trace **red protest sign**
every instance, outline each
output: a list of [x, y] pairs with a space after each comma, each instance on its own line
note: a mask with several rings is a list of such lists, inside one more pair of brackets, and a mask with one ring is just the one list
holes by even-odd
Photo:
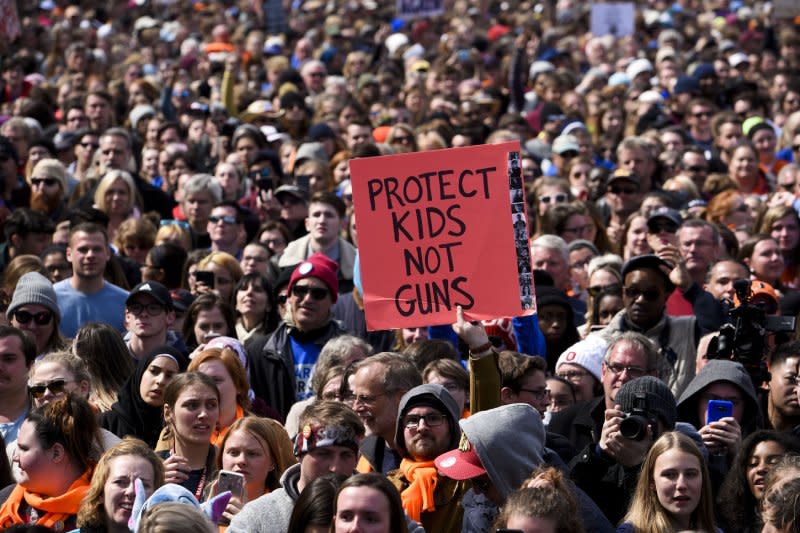
[[531, 314], [535, 305], [533, 292], [524, 190], [519, 164], [519, 143], [508, 143], [350, 160], [350, 170], [359, 243], [361, 272], [367, 327], [371, 330], [454, 323], [456, 306], [460, 304], [471, 319], [486, 319]]

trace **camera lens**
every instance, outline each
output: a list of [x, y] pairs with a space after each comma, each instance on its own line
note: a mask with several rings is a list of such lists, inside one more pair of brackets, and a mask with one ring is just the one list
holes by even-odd
[[620, 434], [627, 439], [639, 441], [643, 439], [646, 436], [649, 423], [648, 419], [640, 415], [631, 415], [620, 422]]

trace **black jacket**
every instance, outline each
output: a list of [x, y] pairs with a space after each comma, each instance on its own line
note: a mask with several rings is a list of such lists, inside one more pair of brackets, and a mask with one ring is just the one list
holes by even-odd
[[246, 345], [251, 388], [257, 397], [262, 398], [266, 404], [276, 410], [285, 418], [290, 408], [296, 401], [295, 363], [291, 348], [290, 336], [296, 340], [303, 342], [313, 342], [321, 348], [331, 339], [349, 333], [332, 319], [325, 327], [309, 332], [303, 332], [283, 321], [270, 336], [258, 336]]
[[595, 445], [599, 440], [604, 421], [605, 409], [605, 398], [601, 396], [597, 398], [577, 404], [554, 414], [547, 428], [549, 432], [565, 436], [575, 450], [580, 451], [590, 444]]

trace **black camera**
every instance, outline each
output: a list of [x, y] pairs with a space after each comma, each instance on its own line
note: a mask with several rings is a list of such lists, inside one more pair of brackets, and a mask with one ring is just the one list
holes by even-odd
[[[751, 281], [744, 279], [734, 281], [734, 289], [740, 304], [729, 311], [729, 321], [720, 328], [719, 336], [713, 339], [709, 345], [708, 359], [728, 359], [740, 362], [748, 372], [757, 390], [764, 381], [770, 380], [764, 359], [766, 354], [766, 338], [768, 334], [790, 334], [796, 330], [796, 319], [792, 317], [768, 315], [764, 306], [752, 303]], [[776, 343], [784, 341], [778, 337]]]
[[624, 418], [620, 424], [620, 434], [627, 439], [639, 441], [644, 439], [647, 434], [647, 428], [650, 427], [654, 436], [657, 428], [657, 415], [649, 409], [648, 400], [646, 393], [637, 393], [634, 397], [634, 405], [630, 412], [624, 413]]

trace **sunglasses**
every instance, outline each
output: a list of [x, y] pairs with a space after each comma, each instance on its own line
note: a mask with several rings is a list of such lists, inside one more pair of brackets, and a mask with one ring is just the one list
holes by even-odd
[[236, 217], [231, 215], [219, 216], [213, 215], [209, 217], [209, 221], [213, 224], [215, 224], [221, 221], [229, 225], [233, 225], [237, 224]]
[[43, 185], [49, 187], [53, 186], [58, 184], [58, 180], [54, 178], [51, 178], [31, 178], [31, 187], [37, 187]]
[[568, 197], [566, 194], [561, 193], [559, 194], [542, 196], [539, 200], [544, 204], [548, 204], [552, 202], [555, 203], [562, 203], [567, 201]]
[[621, 290], [621, 284], [609, 284], [611, 285], [599, 286], [590, 286], [587, 290], [590, 296], [595, 297], [599, 296], [602, 292], [606, 292], [617, 293]]
[[632, 300], [636, 300], [641, 296], [646, 301], [654, 301], [660, 296], [661, 292], [657, 289], [654, 288], [643, 290], [638, 289], [634, 287], [624, 287], [624, 296]]
[[627, 195], [632, 195], [637, 193], [639, 189], [632, 187], [615, 187], [613, 186], [609, 189], [613, 194], [618, 195], [624, 194]]
[[99, 148], [99, 144], [95, 143], [86, 142], [83, 142], [79, 143], [81, 147], [86, 148], [91, 148], [95, 150]]
[[36, 399], [42, 398], [48, 389], [52, 394], [56, 395], [64, 393], [66, 384], [73, 380], [57, 379], [45, 384], [35, 385], [28, 387], [30, 394]]
[[325, 288], [302, 286], [296, 285], [292, 287], [292, 295], [301, 300], [305, 298], [309, 293], [312, 299], [317, 300], [322, 300], [329, 295], [329, 291]]
[[710, 117], [713, 114], [709, 111], [705, 111], [701, 112], [693, 113], [692, 116], [696, 118]]
[[14, 317], [19, 324], [28, 324], [32, 320], [38, 325], [46, 325], [50, 323], [53, 317], [53, 313], [46, 311], [36, 313], [32, 313], [24, 310], [18, 310], [14, 312]]
[[649, 233], [653, 234], [657, 234], [665, 232], [672, 234], [676, 233], [678, 228], [672, 224], [654, 224], [648, 228]]
[[276, 299], [279, 305], [285, 305], [288, 299], [288, 296], [285, 294], [279, 294]]
[[187, 221], [183, 221], [171, 219], [160, 220], [160, 227], [175, 225], [186, 231], [190, 231], [190, 226]]

